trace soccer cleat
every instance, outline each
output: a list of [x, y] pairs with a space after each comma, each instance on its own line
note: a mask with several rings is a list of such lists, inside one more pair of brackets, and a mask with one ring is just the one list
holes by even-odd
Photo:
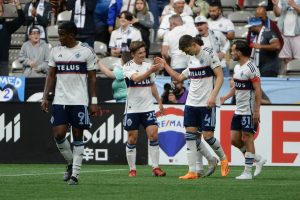
[[166, 174], [161, 168], [157, 167], [158, 168], [154, 168], [152, 171], [152, 175], [154, 176], [158, 176], [163, 177], [161, 176], [166, 176]]
[[228, 175], [230, 170], [228, 163], [227, 157], [226, 159], [222, 160], [221, 163], [221, 175], [224, 177]]
[[196, 173], [192, 172], [188, 172], [186, 175], [182, 176], [181, 176], [178, 178], [184, 180], [193, 179], [197, 179], [198, 177], [198, 175]]
[[241, 175], [236, 177], [236, 179], [241, 180], [251, 180], [252, 178], [252, 174], [249, 172], [244, 171]]
[[63, 178], [63, 181], [68, 181], [70, 178], [72, 174], [72, 163], [71, 165], [67, 165], [66, 169], [66, 173], [65, 171]]
[[208, 163], [208, 169], [206, 173], [205, 173], [203, 177], [207, 177], [213, 174], [214, 173], [218, 163], [218, 159], [214, 157], [213, 156], [213, 161]]
[[136, 175], [136, 170], [130, 170], [129, 173], [129, 175], [127, 176], [131, 177], [135, 177]]
[[205, 174], [204, 171], [205, 170], [197, 170], [197, 174], [198, 178], [202, 177], [206, 177], [205, 176], [204, 174]]
[[267, 162], [267, 160], [263, 158], [260, 158], [262, 159], [258, 162], [256, 162], [256, 168], [254, 174], [254, 176], [257, 176], [261, 173], [263, 165]]
[[78, 185], [78, 179], [75, 177], [73, 176], [72, 175], [68, 181], [68, 185]]

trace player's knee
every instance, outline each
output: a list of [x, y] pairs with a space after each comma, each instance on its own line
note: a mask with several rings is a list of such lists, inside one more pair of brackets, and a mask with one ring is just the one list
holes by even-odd
[[130, 144], [136, 144], [137, 142], [137, 136], [138, 135], [130, 134], [129, 133], [127, 142]]

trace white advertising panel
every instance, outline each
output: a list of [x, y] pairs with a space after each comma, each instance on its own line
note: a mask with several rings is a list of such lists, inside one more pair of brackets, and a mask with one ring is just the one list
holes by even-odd
[[[261, 121], [259, 129], [255, 136], [255, 144], [256, 152], [266, 158], [268, 166], [300, 166], [300, 106], [294, 106], [261, 106]], [[160, 164], [165, 165], [186, 165], [185, 144], [183, 120], [184, 105], [165, 105], [165, 114], [160, 116], [157, 111], [157, 117], [159, 125], [160, 160]], [[217, 109], [217, 123], [215, 133], [215, 137], [219, 139], [231, 165], [244, 165], [244, 159], [241, 152], [230, 144], [230, 128], [231, 120], [235, 106], [223, 106], [219, 109]], [[202, 140], [207, 146], [209, 150], [210, 148], [203, 139]], [[204, 158], [204, 164], [208, 163]]]

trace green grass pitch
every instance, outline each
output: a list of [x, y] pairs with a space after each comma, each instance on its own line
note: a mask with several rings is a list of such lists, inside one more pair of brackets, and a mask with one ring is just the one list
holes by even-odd
[[259, 177], [247, 181], [235, 180], [234, 177], [240, 175], [244, 167], [231, 167], [231, 171], [228, 177], [221, 177], [219, 169], [210, 177], [206, 178], [200, 178], [196, 180], [181, 180], [177, 177], [185, 174], [187, 170], [187, 166], [161, 166], [167, 173], [167, 177], [152, 177], [150, 166], [137, 166], [137, 177], [132, 178], [128, 177], [128, 169], [126, 165], [83, 165], [80, 178], [79, 185], [75, 186], [70, 186], [61, 180], [64, 170], [64, 165], [54, 165], [47, 164], [43, 165], [31, 164], [0, 164], [0, 200], [82, 200], [152, 200], [176, 200], [181, 199], [185, 200], [234, 199], [244, 200], [249, 199], [257, 200], [258, 199], [278, 199], [282, 200], [295, 199], [300, 199], [300, 171], [299, 167], [264, 167], [262, 173]]

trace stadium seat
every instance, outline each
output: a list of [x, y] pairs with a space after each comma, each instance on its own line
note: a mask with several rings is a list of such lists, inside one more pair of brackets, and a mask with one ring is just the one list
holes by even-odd
[[244, 9], [247, 10], [254, 10], [258, 7], [256, 6], [267, 6], [268, 4], [268, 0], [244, 0]]
[[25, 39], [25, 35], [23, 34], [12, 34], [11, 37], [11, 47], [14, 48], [21, 48], [22, 45]]
[[246, 39], [248, 32], [248, 28], [244, 26], [235, 26], [235, 38], [238, 39]]
[[11, 4], [4, 4], [4, 12], [3, 17], [6, 18], [16, 18], [18, 16], [17, 13], [16, 6]]
[[20, 49], [9, 49], [9, 62], [10, 66], [13, 62], [13, 61], [18, 59], [19, 55]]
[[48, 38], [49, 40], [54, 38], [58, 39], [58, 26], [56, 25], [52, 26], [48, 26], [47, 28], [47, 32]]
[[70, 21], [71, 17], [72, 11], [64, 11], [60, 13], [59, 13], [57, 17], [57, 23], [58, 25], [63, 22], [68, 21]]
[[108, 56], [110, 57], [107, 57], [101, 58], [99, 62], [105, 65], [110, 69], [113, 70], [116, 65], [120, 65], [121, 63], [121, 62], [120, 58], [116, 57]]
[[95, 41], [94, 44], [94, 49], [96, 54], [102, 56], [102, 57], [107, 55], [108, 52], [107, 45], [102, 42], [98, 41]]
[[228, 14], [228, 19], [230, 19], [235, 25], [240, 24], [247, 24], [249, 18], [253, 16], [253, 13], [249, 11], [236, 11]]
[[236, 7], [236, 0], [221, 0], [222, 9], [225, 10], [229, 10], [234, 11]]
[[12, 64], [12, 72], [14, 73], [19, 72], [23, 72], [23, 66], [18, 60], [14, 60]]
[[287, 69], [286, 74], [289, 76], [300, 76], [300, 60], [296, 59], [294, 59], [287, 63]]

